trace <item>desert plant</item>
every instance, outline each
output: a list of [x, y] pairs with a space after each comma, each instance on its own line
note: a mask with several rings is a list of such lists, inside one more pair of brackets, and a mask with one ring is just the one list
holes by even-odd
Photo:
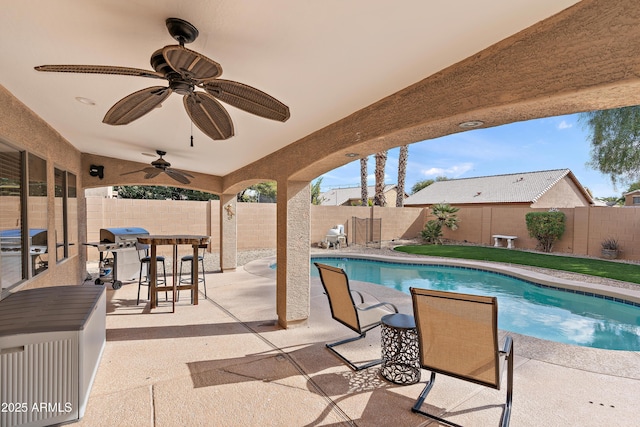
[[601, 242], [601, 254], [603, 258], [608, 259], [617, 259], [620, 249], [619, 243], [618, 243], [617, 239], [611, 237], [606, 239]]
[[426, 243], [431, 244], [443, 244], [441, 239], [442, 235], [442, 224], [436, 220], [429, 220], [425, 225], [424, 229], [421, 232], [422, 237]]
[[564, 213], [556, 210], [547, 212], [530, 212], [525, 215], [526, 223], [529, 236], [538, 240], [538, 248], [545, 252], [551, 252], [554, 244], [563, 234], [565, 230], [565, 221], [566, 217]]
[[421, 234], [426, 243], [433, 244], [442, 244], [442, 230], [444, 226], [452, 230], [456, 230], [459, 220], [456, 215], [459, 209], [445, 203], [432, 205], [431, 209], [432, 215], [436, 217], [436, 219], [429, 220], [422, 231]]
[[436, 204], [431, 207], [432, 214], [436, 217], [436, 221], [442, 225], [452, 230], [456, 230], [458, 226], [459, 219], [456, 214], [460, 209], [445, 203], [439, 203], [441, 204]]
[[619, 250], [619, 244], [616, 238], [607, 238], [601, 242], [601, 245], [602, 249], [609, 250]]

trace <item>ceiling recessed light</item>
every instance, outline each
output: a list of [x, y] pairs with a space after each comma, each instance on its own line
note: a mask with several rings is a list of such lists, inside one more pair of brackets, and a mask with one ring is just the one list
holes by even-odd
[[352, 153], [346, 153], [345, 156], [351, 158], [353, 158], [359, 156], [359, 153], [355, 153], [351, 152]]
[[96, 105], [96, 102], [94, 100], [84, 97], [75, 97], [75, 99], [79, 102], [83, 104], [92, 106]]
[[461, 128], [466, 129], [478, 127], [484, 125], [484, 122], [479, 120], [470, 120], [472, 121], [467, 121], [463, 122], [458, 125]]

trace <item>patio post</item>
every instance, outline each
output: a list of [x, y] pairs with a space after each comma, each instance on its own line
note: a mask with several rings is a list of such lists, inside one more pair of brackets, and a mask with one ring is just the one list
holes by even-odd
[[220, 197], [220, 267], [222, 272], [229, 271], [235, 271], [237, 264], [237, 198], [236, 194], [222, 194]]
[[311, 198], [310, 181], [287, 181], [278, 181], [277, 204], [277, 260], [276, 295], [276, 309], [280, 326], [284, 328], [296, 327], [306, 324], [309, 315], [310, 307], [310, 227]]

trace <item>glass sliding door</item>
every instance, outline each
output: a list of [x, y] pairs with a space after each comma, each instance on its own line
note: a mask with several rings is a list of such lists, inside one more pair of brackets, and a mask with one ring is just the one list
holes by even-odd
[[0, 281], [2, 293], [24, 279], [25, 271], [24, 264], [22, 231], [23, 223], [22, 219], [23, 201], [22, 193], [23, 189], [23, 152], [20, 151], [0, 142]]

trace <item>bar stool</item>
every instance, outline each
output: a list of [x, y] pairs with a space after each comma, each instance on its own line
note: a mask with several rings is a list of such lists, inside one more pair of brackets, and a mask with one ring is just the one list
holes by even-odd
[[[180, 269], [180, 283], [191, 284], [193, 279], [191, 272], [192, 270], [193, 256], [192, 254], [186, 255], [181, 258]], [[203, 245], [198, 247], [202, 249], [202, 255], [198, 255], [197, 260], [200, 264], [202, 269], [202, 273], [198, 276], [198, 283], [203, 283], [205, 299], [207, 297], [204, 262], [204, 256], [207, 245]], [[189, 278], [182, 279], [183, 263], [189, 263], [190, 269]], [[178, 289], [178, 295], [176, 299], [179, 300], [179, 295], [180, 291]], [[192, 301], [193, 299], [193, 292], [192, 294]]]
[[[149, 250], [149, 245], [137, 243], [136, 246], [140, 263], [139, 281], [138, 285], [137, 304], [139, 304], [140, 298], [140, 292], [141, 286], [148, 286], [148, 294], [147, 299], [150, 300], [150, 268], [151, 258], [148, 252]], [[167, 283], [166, 275], [165, 256], [156, 256], [156, 272], [158, 263], [162, 263], [164, 279], [159, 279], [156, 273], [156, 283], [164, 285]], [[145, 281], [142, 277], [142, 273], [145, 268], [146, 265], [146, 270]], [[165, 300], [168, 301], [167, 291], [165, 289]], [[143, 252], [144, 256], [141, 256], [141, 252]]]

